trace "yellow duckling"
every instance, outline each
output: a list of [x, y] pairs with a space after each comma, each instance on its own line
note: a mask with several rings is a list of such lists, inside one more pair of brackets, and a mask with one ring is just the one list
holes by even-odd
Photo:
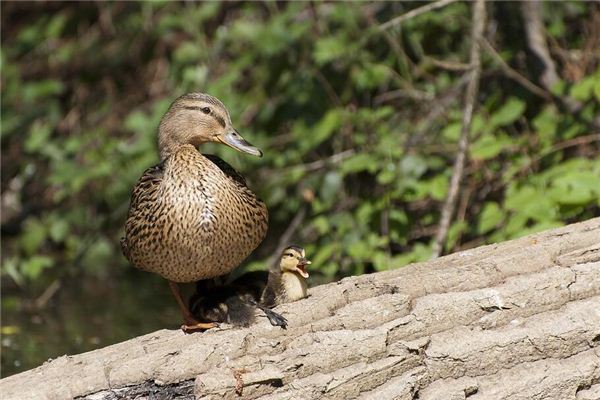
[[305, 256], [305, 250], [299, 246], [291, 245], [283, 250], [278, 267], [269, 272], [267, 284], [262, 294], [260, 302], [264, 307], [273, 307], [280, 304], [296, 301], [308, 297], [307, 289], [308, 290], [306, 279], [310, 276], [306, 270], [306, 266], [312, 264]]

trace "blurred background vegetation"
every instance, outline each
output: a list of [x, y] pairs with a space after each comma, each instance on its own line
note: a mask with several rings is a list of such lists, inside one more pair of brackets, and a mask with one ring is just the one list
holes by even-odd
[[[206, 91], [227, 104], [236, 128], [266, 155], [261, 159], [245, 156], [226, 148], [208, 145], [202, 151], [217, 153], [246, 176], [251, 187], [268, 203], [271, 219], [269, 237], [250, 259], [246, 268], [265, 269], [279, 245], [292, 242], [304, 245], [312, 262], [311, 284], [387, 269], [429, 258], [456, 153], [469, 65], [471, 4], [457, 2], [397, 24], [381, 25], [424, 3], [311, 3], [157, 2], [2, 2], [1, 202], [2, 252], [2, 376], [38, 365], [49, 357], [92, 349], [181, 322], [164, 280], [132, 269], [121, 254], [119, 244], [132, 186], [147, 167], [157, 162], [156, 131], [158, 121], [172, 100], [187, 91]], [[471, 135], [471, 144], [456, 213], [443, 251], [447, 253], [504, 240], [600, 215], [600, 10], [598, 4], [581, 2], [551, 2], [542, 4], [542, 29], [556, 75], [549, 83], [540, 78], [549, 66], [529, 47], [522, 5], [514, 2], [489, 3], [482, 58], [483, 68]]]

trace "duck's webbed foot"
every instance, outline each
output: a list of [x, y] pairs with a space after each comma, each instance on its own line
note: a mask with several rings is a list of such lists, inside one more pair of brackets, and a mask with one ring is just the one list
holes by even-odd
[[192, 314], [187, 306], [182, 299], [180, 290], [178, 284], [169, 280], [169, 285], [174, 296], [181, 310], [183, 317], [184, 322], [181, 328], [184, 333], [191, 333], [196, 332], [201, 330], [205, 330], [217, 327], [219, 324], [212, 322], [199, 322]]
[[205, 330], [214, 328], [220, 326], [216, 323], [212, 322], [200, 322], [192, 317], [186, 316], [184, 318], [184, 322], [181, 327], [181, 330], [185, 333], [193, 333], [201, 330]]
[[279, 326], [283, 329], [287, 329], [287, 319], [281, 315], [267, 308], [261, 308], [261, 309], [265, 314], [269, 320], [270, 323], [274, 326]]
[[281, 315], [266, 307], [260, 304], [253, 300], [251, 300], [250, 303], [261, 310], [265, 314], [272, 326], [279, 326], [283, 329], [287, 329], [287, 319]]

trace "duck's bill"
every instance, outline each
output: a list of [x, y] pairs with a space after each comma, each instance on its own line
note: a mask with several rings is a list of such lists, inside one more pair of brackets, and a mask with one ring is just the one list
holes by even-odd
[[308, 278], [309, 276], [308, 272], [306, 270], [306, 266], [311, 264], [311, 261], [308, 260], [304, 258], [302, 258], [298, 264], [296, 268], [296, 271], [304, 278]]
[[219, 136], [219, 138], [222, 143], [227, 145], [241, 152], [247, 153], [255, 156], [262, 157], [262, 151], [259, 149], [253, 146], [243, 138], [240, 134], [235, 131], [233, 131]]

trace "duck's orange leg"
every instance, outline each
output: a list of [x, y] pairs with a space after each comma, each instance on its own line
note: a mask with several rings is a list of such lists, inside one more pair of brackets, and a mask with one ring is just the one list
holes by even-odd
[[182, 331], [186, 333], [191, 333], [198, 330], [204, 330], [213, 328], [218, 326], [218, 324], [211, 322], [200, 322], [196, 320], [191, 312], [183, 300], [181, 294], [178, 284], [175, 282], [169, 281], [169, 285], [172, 292], [182, 312], [183, 316], [184, 323], [181, 327]]

